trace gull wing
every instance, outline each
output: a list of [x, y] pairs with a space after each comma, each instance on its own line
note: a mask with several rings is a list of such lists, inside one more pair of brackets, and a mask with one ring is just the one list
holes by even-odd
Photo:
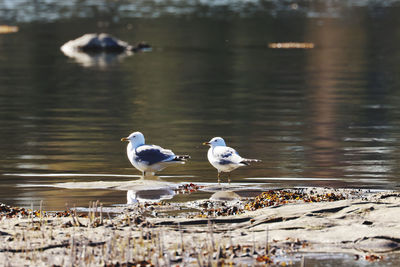
[[222, 146], [218, 146], [213, 149], [213, 155], [216, 160], [219, 164], [237, 164], [241, 163], [242, 159], [242, 158], [236, 151], [236, 150], [230, 147]]
[[143, 145], [136, 148], [136, 158], [138, 162], [146, 162], [150, 165], [161, 162], [164, 162], [172, 160], [175, 158], [175, 155], [171, 150], [165, 149], [159, 146], [153, 145]]

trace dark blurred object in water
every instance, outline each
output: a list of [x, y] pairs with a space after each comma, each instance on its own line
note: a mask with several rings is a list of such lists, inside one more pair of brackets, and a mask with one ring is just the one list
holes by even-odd
[[144, 42], [140, 42], [137, 46], [133, 46], [108, 34], [104, 33], [96, 34], [95, 32], [90, 34], [86, 34], [76, 39], [67, 42], [61, 47], [61, 51], [67, 56], [75, 59], [79, 63], [86, 67], [96, 66], [105, 67], [115, 62], [119, 62], [126, 56], [132, 55], [132, 52], [147, 51], [151, 49], [150, 45]]
[[131, 50], [135, 52], [139, 52], [143, 51], [144, 52], [151, 51], [152, 47], [147, 43], [142, 41], [143, 42], [139, 42], [136, 46], [133, 46]]
[[101, 34], [93, 33], [89, 33], [91, 34], [86, 34], [74, 40], [69, 41], [62, 46], [61, 49], [62, 51], [72, 49], [77, 50], [88, 53], [104, 52], [115, 53], [120, 53], [128, 51], [139, 51], [143, 49], [147, 49], [151, 48], [150, 45], [144, 42], [140, 42], [136, 47], [128, 44], [128, 43], [118, 39], [106, 33], [99, 33]]

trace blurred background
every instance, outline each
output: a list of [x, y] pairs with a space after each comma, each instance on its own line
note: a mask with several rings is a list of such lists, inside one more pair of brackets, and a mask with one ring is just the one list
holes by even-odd
[[[95, 181], [130, 181], [140, 173], [131, 166], [126, 156], [126, 144], [119, 140], [135, 130], [143, 132], [148, 143], [172, 149], [176, 153], [190, 154], [192, 158], [187, 164], [168, 168], [158, 174], [173, 182], [215, 183], [217, 171], [206, 161], [207, 148], [200, 144], [215, 136], [221, 136], [244, 157], [262, 159], [262, 163], [232, 171], [233, 182], [267, 188], [318, 186], [388, 189], [399, 189], [400, 99], [400, 0], [349, 1], [200, 0], [83, 0], [67, 1], [45, 0], [0, 0], [0, 25], [13, 26], [11, 33], [4, 30], [0, 36], [0, 203], [23, 206], [37, 205], [42, 199], [48, 209], [62, 209], [67, 205], [87, 205], [89, 200], [99, 200], [107, 205], [126, 203], [126, 192], [111, 190], [62, 189], [53, 187], [53, 183]], [[65, 56], [59, 49], [63, 44], [84, 34], [105, 32], [131, 44], [146, 41], [153, 47], [152, 51], [91, 62]], [[282, 42], [311, 43], [313, 48], [273, 49], [269, 44]]]

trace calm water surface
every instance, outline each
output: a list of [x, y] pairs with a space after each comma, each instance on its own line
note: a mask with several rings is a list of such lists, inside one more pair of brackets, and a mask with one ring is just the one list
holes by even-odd
[[[20, 26], [19, 33], [0, 35], [0, 202], [22, 206], [37, 205], [42, 199], [48, 210], [64, 209], [66, 205], [87, 206], [89, 201], [98, 199], [106, 205], [126, 204], [126, 191], [106, 189], [65, 189], [51, 186], [56, 183], [105, 181], [112, 182], [135, 180], [139, 172], [132, 167], [126, 157], [125, 144], [119, 141], [133, 131], [144, 132], [147, 142], [173, 149], [175, 153], [191, 154], [192, 158], [186, 165], [171, 167], [159, 173], [166, 182], [216, 183], [216, 171], [206, 160], [206, 148], [200, 144], [215, 136], [221, 136], [243, 156], [262, 159], [262, 163], [236, 170], [232, 174], [233, 183], [248, 184], [263, 188], [303, 186], [321, 186], [387, 189], [399, 189], [400, 99], [400, 44], [398, 7], [356, 7], [346, 9], [341, 16], [312, 16], [300, 12], [288, 13], [255, 12], [243, 16], [225, 10], [207, 15], [181, 8], [189, 13], [152, 16], [128, 16], [124, 13], [85, 13], [76, 17], [55, 16], [50, 10], [42, 9], [30, 16], [9, 16], [0, 23]], [[111, 60], [107, 63], [86, 64], [66, 56], [59, 50], [62, 43], [88, 32], [108, 32], [130, 43], [145, 40], [154, 46], [151, 52]], [[268, 42], [314, 42], [315, 49], [269, 49]], [[3, 5], [0, 10], [17, 10]]]

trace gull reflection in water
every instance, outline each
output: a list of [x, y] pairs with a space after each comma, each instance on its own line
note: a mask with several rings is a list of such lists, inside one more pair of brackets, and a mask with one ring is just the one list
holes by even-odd
[[146, 176], [146, 178], [141, 178], [141, 183], [136, 185], [131, 186], [127, 192], [127, 204], [135, 204], [140, 201], [151, 202], [161, 201], [160, 200], [172, 199], [176, 193], [175, 192], [176, 184], [164, 181], [163, 181], [157, 176]]

